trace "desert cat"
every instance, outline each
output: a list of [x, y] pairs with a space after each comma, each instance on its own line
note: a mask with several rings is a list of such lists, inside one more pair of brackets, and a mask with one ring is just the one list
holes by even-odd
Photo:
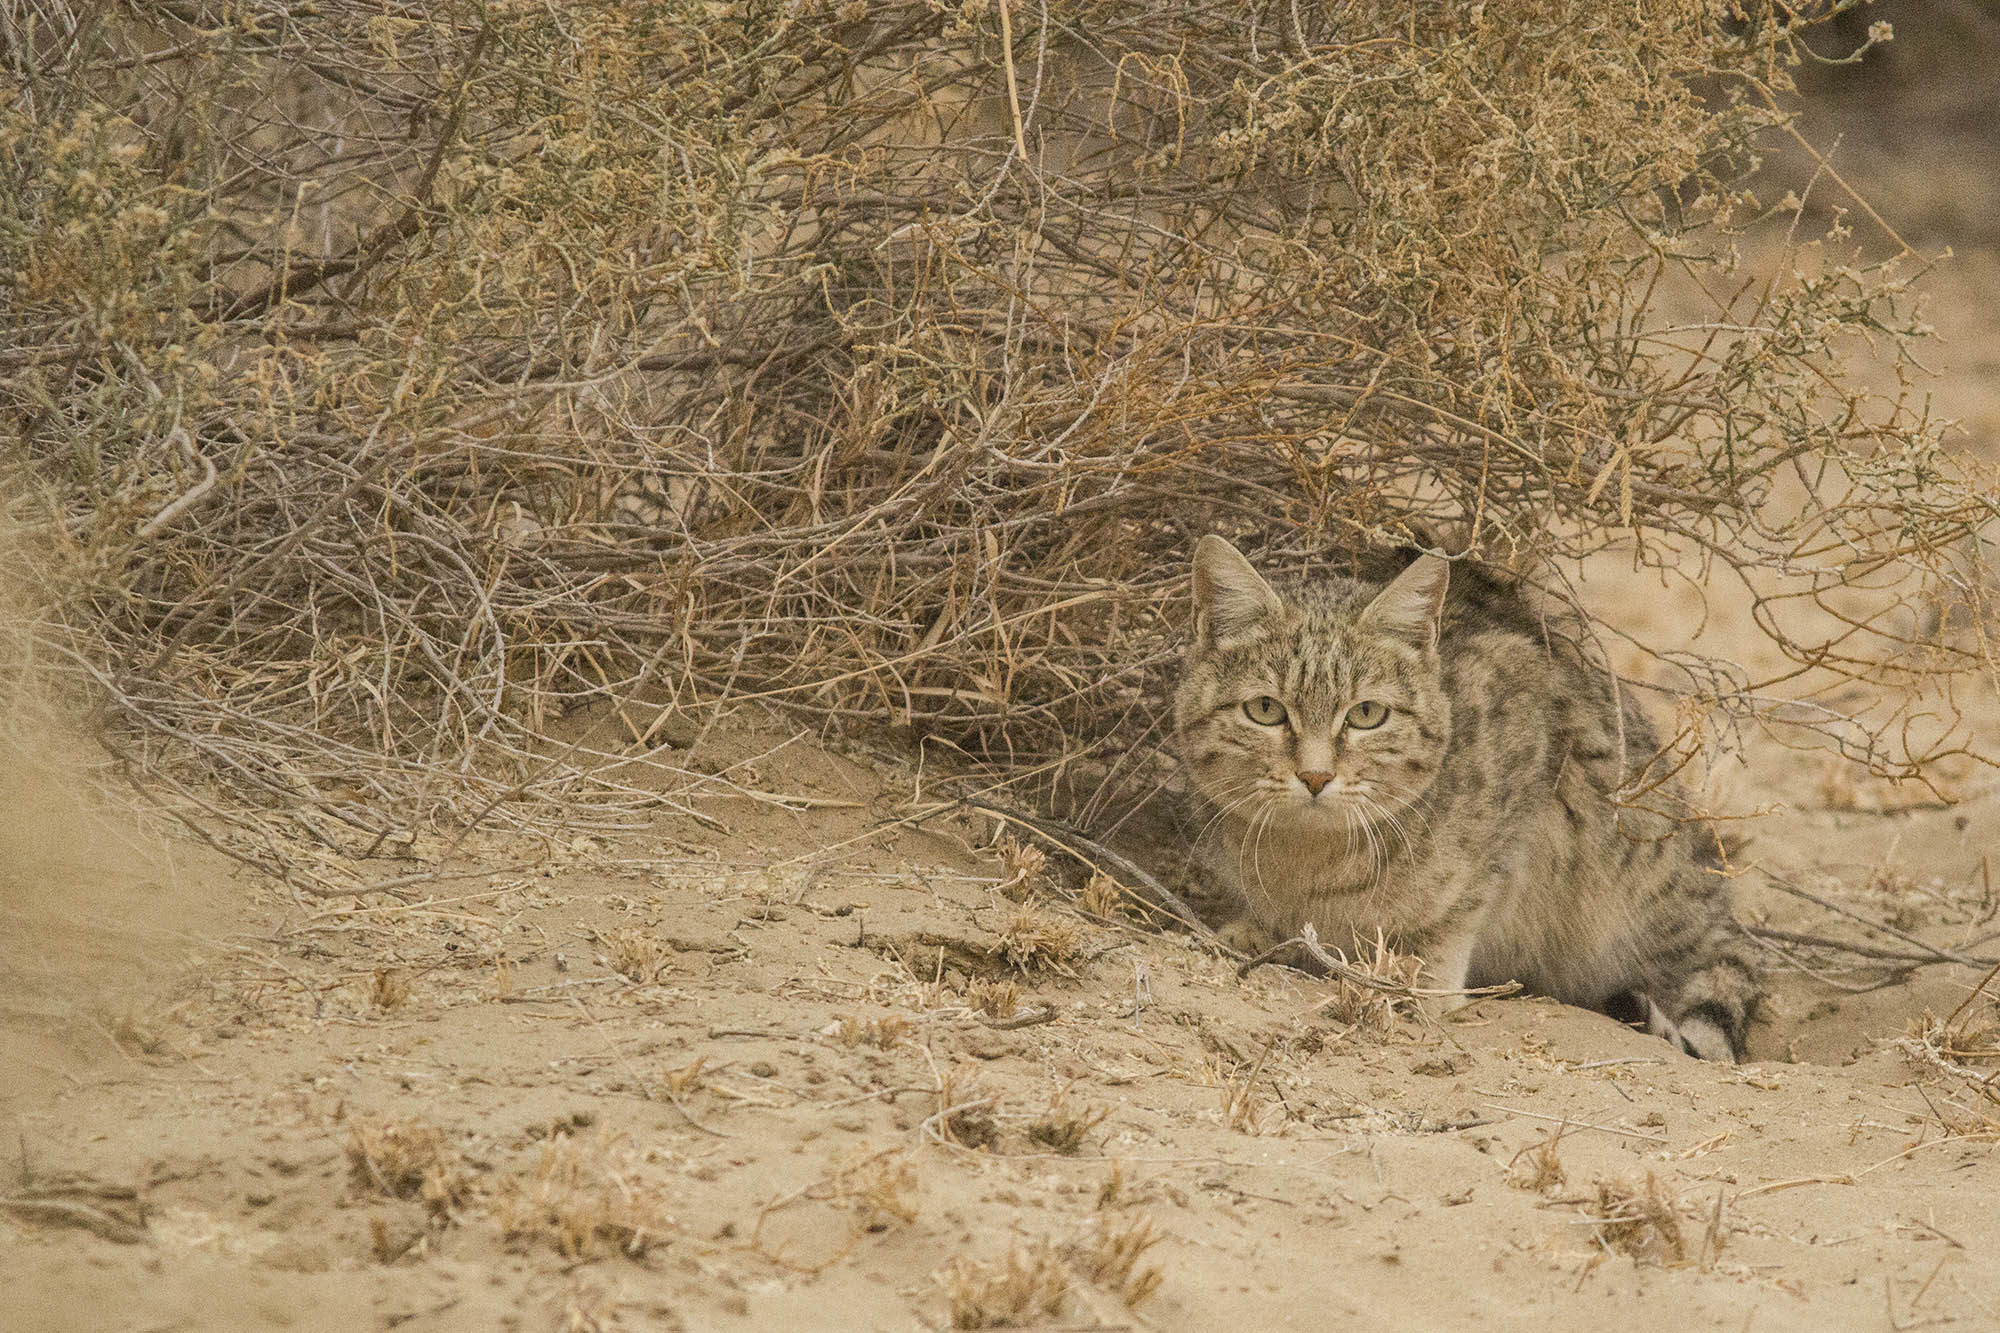
[[1713, 834], [1703, 825], [1613, 803], [1627, 766], [1651, 758], [1656, 743], [1643, 716], [1570, 641], [1547, 629], [1521, 595], [1468, 565], [1457, 577], [1445, 559], [1421, 554], [1385, 586], [1334, 575], [1268, 583], [1229, 542], [1210, 534], [1197, 547], [1193, 574], [1196, 626], [1174, 705], [1181, 754], [1202, 800], [1217, 873], [1241, 899], [1252, 935], [1282, 940], [1310, 922], [1327, 945], [1345, 949], [1382, 933], [1394, 947], [1421, 955], [1440, 988], [1514, 981], [1563, 1001], [1636, 1017], [1700, 1058], [1737, 1060], [1759, 987], [1729, 908], [1728, 881], [1712, 870]]

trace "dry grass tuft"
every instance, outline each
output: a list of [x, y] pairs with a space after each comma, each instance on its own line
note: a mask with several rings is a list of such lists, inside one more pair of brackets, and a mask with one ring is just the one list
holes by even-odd
[[937, 1111], [925, 1121], [925, 1129], [945, 1142], [972, 1149], [990, 1146], [1000, 1136], [1000, 1123], [995, 1109], [999, 1098], [982, 1090], [976, 1071], [954, 1068], [938, 1074]]
[[587, 1145], [564, 1133], [546, 1142], [528, 1178], [502, 1177], [492, 1194], [491, 1214], [510, 1245], [550, 1244], [567, 1259], [588, 1259], [604, 1244], [635, 1258], [679, 1229], [669, 1210], [667, 1187], [642, 1175], [636, 1154], [622, 1136], [602, 1139]]
[[911, 1029], [911, 1022], [900, 1014], [887, 1013], [865, 1018], [843, 1014], [821, 1031], [849, 1049], [864, 1045], [887, 1051], [898, 1045]]
[[965, 996], [967, 1003], [976, 1011], [996, 1020], [1010, 1018], [1018, 1009], [1020, 994], [1018, 984], [1011, 980], [977, 980], [969, 985]]
[[1556, 1149], [1568, 1126], [1560, 1125], [1544, 1139], [1521, 1149], [1508, 1163], [1506, 1175], [1509, 1182], [1519, 1188], [1539, 1193], [1549, 1190], [1563, 1183], [1567, 1174]]
[[1346, 967], [1328, 978], [1329, 994], [1317, 1006], [1331, 1019], [1365, 1032], [1387, 1035], [1396, 1030], [1399, 1016], [1414, 1009], [1418, 1002], [1412, 991], [1420, 985], [1423, 965], [1420, 957], [1396, 952], [1379, 934], [1371, 949], [1351, 959], [1343, 958]]
[[1150, 1218], [1139, 1216], [1123, 1219], [1097, 1218], [1079, 1237], [1059, 1247], [1045, 1236], [1026, 1242], [1014, 1241], [1002, 1262], [981, 1264], [958, 1255], [936, 1277], [945, 1290], [952, 1328], [977, 1329], [1037, 1324], [1060, 1315], [1070, 1292], [1085, 1284], [1114, 1292], [1128, 1309], [1140, 1305], [1158, 1290], [1164, 1277], [1157, 1265], [1141, 1265], [1142, 1256], [1163, 1238]]
[[1001, 934], [996, 951], [1007, 963], [1025, 975], [1049, 972], [1075, 977], [1074, 964], [1082, 959], [1089, 939], [1083, 927], [1075, 921], [1024, 903]]
[[1597, 1240], [1610, 1250], [1627, 1257], [1673, 1266], [1687, 1262], [1687, 1248], [1675, 1202], [1664, 1194], [1656, 1175], [1648, 1171], [1642, 1182], [1635, 1179], [1596, 1181], [1591, 1195], [1572, 1201], [1580, 1204]]
[[1253, 1135], [1261, 1135], [1268, 1116], [1275, 1108], [1271, 1102], [1258, 1093], [1257, 1085], [1276, 1044], [1270, 1042], [1249, 1067], [1221, 1083], [1221, 1116], [1225, 1127], [1232, 1131]]
[[378, 1011], [386, 1013], [398, 1009], [409, 998], [411, 991], [409, 983], [403, 974], [393, 969], [379, 969], [373, 973], [368, 989], [368, 1000], [371, 1006]]
[[1094, 871], [1081, 893], [1078, 904], [1085, 913], [1104, 919], [1115, 919], [1123, 912], [1127, 899], [1126, 891], [1118, 881], [1100, 871]]
[[1060, 1316], [1073, 1284], [1068, 1269], [1052, 1242], [1046, 1236], [1025, 1244], [1016, 1241], [998, 1264], [983, 1264], [955, 1256], [937, 1276], [945, 1292], [951, 1326], [955, 1329], [981, 1329], [1019, 1326]]
[[1127, 1307], [1135, 1307], [1155, 1293], [1163, 1281], [1162, 1271], [1157, 1265], [1138, 1267], [1142, 1256], [1163, 1238], [1150, 1218], [1142, 1215], [1118, 1222], [1100, 1217], [1082, 1239], [1067, 1247], [1073, 1266], [1085, 1280], [1116, 1292]]
[[672, 953], [651, 933], [642, 929], [624, 928], [599, 937], [598, 942], [604, 952], [605, 964], [612, 970], [636, 983], [645, 984], [655, 981], [668, 964]]
[[475, 1192], [475, 1175], [463, 1155], [449, 1144], [442, 1129], [413, 1120], [385, 1119], [357, 1122], [351, 1130], [347, 1151], [353, 1183], [364, 1192], [397, 1199], [421, 1199], [437, 1222], [446, 1222], [465, 1207]]
[[1117, 1205], [1123, 1200], [1125, 1193], [1125, 1171], [1121, 1160], [1114, 1160], [1108, 1173], [1100, 1185], [1094, 1206], [1100, 1211]]
[[913, 1196], [918, 1183], [914, 1166], [905, 1156], [876, 1157], [850, 1175], [849, 1205], [861, 1230], [872, 1233], [886, 1231], [894, 1225], [915, 1222], [920, 1206]]
[[1004, 877], [997, 889], [1006, 897], [1019, 903], [1046, 894], [1047, 854], [1036, 846], [1009, 837], [1002, 842], [1000, 850]]
[[1029, 1122], [1028, 1137], [1035, 1143], [1066, 1155], [1073, 1155], [1082, 1147], [1087, 1135], [1109, 1116], [1109, 1106], [1077, 1106], [1072, 1103], [1069, 1090], [1064, 1088], [1055, 1094], [1044, 1111]]

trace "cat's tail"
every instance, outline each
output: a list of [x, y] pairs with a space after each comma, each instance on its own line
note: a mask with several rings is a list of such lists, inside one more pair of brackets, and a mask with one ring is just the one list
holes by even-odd
[[1746, 938], [1729, 909], [1726, 881], [1705, 866], [1690, 866], [1687, 872], [1708, 882], [1689, 888], [1710, 910], [1691, 917], [1683, 931], [1669, 931], [1651, 972], [1655, 980], [1646, 989], [1648, 1029], [1678, 1045], [1691, 1056], [1734, 1063], [1744, 1058], [1747, 1031], [1761, 997], [1761, 982]]

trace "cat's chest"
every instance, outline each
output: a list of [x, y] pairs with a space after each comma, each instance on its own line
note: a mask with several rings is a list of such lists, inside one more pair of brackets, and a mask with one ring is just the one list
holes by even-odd
[[1226, 870], [1253, 907], [1260, 898], [1281, 909], [1313, 901], [1354, 897], [1380, 897], [1380, 890], [1400, 875], [1394, 848], [1385, 837], [1370, 837], [1364, 832], [1351, 839], [1303, 834], [1283, 828], [1260, 828], [1253, 824], [1230, 829], [1225, 839]]

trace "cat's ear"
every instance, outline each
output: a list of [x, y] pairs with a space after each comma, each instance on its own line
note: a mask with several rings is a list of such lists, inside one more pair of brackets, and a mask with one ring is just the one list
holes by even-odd
[[1212, 638], [1230, 638], [1242, 633], [1258, 620], [1282, 609], [1282, 604], [1274, 591], [1235, 547], [1218, 535], [1205, 535], [1197, 545], [1194, 558], [1193, 595], [1206, 635]]
[[1434, 646], [1437, 640], [1444, 599], [1449, 579], [1449, 562], [1425, 553], [1401, 573], [1374, 599], [1362, 614], [1360, 624], [1368, 630], [1414, 641], [1426, 646]]

